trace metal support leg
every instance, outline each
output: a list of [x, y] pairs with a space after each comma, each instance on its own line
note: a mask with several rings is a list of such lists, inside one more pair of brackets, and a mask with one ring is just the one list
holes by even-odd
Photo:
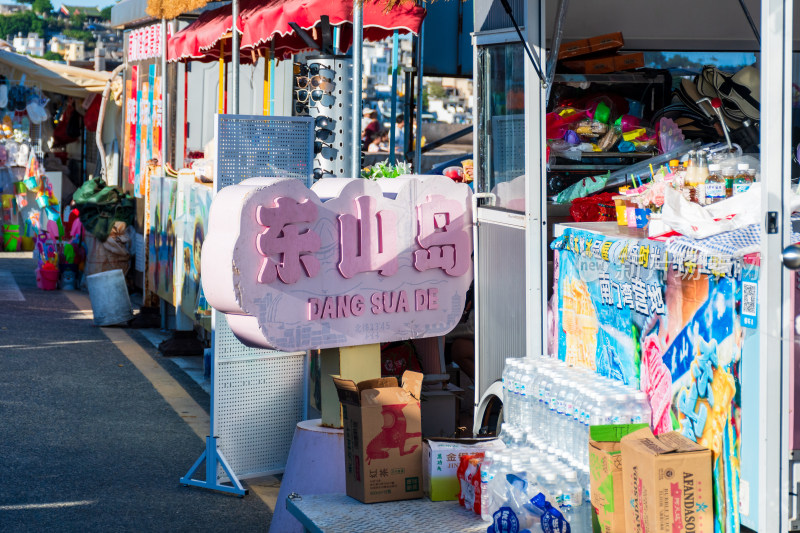
[[[225, 458], [222, 452], [217, 446], [217, 437], [206, 436], [206, 449], [190, 469], [185, 476], [180, 479], [180, 483], [185, 486], [192, 486], [230, 493], [242, 497], [248, 494], [248, 490], [243, 487]], [[217, 476], [218, 466], [221, 466], [233, 485], [226, 485], [220, 484], [217, 480]], [[201, 480], [192, 479], [192, 475], [198, 470], [204, 460], [206, 464], [206, 480]]]

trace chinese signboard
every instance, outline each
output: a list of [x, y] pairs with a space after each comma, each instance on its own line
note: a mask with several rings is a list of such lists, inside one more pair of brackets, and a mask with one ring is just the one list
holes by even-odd
[[297, 179], [257, 178], [223, 189], [215, 198], [211, 208], [208, 234], [202, 252], [203, 290], [212, 307], [226, 314], [232, 330], [246, 344], [288, 351], [357, 345], [442, 335], [453, 329], [462, 315], [466, 294], [472, 278], [471, 189], [441, 176], [419, 176], [373, 181], [358, 179], [322, 179], [309, 190]]
[[[161, 57], [162, 53], [161, 24], [156, 24], [129, 31], [127, 38], [127, 55], [128, 61], [139, 61]], [[167, 25], [167, 31], [171, 32], [170, 25]]]
[[713, 459], [716, 531], [722, 533], [739, 532], [738, 507], [741, 447], [741, 403], [739, 394], [742, 356], [742, 281], [758, 277], [750, 270], [741, 270], [742, 262], [713, 256], [699, 262], [689, 257], [667, 257], [662, 244], [648, 240], [617, 239], [571, 229], [552, 246], [556, 249], [557, 275], [556, 338], [552, 339], [554, 350], [560, 359], [635, 386], [646, 392], [652, 409], [652, 427], [657, 434], [676, 430], [713, 451]]

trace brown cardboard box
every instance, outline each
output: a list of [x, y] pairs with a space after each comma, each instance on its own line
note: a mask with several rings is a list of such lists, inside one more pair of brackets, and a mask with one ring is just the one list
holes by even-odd
[[644, 59], [644, 55], [641, 51], [636, 53], [620, 54], [614, 57], [614, 65], [616, 71], [630, 70], [644, 67], [645, 64]]
[[588, 39], [582, 39], [565, 43], [562, 43], [559, 49], [558, 59], [564, 59], [578, 57], [591, 53], [591, 47]]
[[713, 489], [711, 469], [711, 451], [693, 442], [677, 432], [671, 432], [655, 437], [649, 429], [641, 429], [621, 439], [624, 501], [632, 503], [625, 506], [626, 529], [628, 533], [671, 533], [675, 531], [712, 531], [714, 527], [713, 520]]
[[589, 441], [591, 501], [598, 528], [594, 530], [599, 533], [625, 533], [625, 509], [622, 484], [622, 459], [619, 442], [603, 442]]
[[559, 50], [558, 59], [563, 59], [574, 58], [602, 52], [608, 53], [615, 52], [624, 47], [624, 40], [621, 32], [614, 32], [616, 33], [607, 34], [586, 39], [582, 39], [561, 44]]
[[616, 70], [615, 61], [615, 56], [608, 56], [589, 59], [585, 59], [565, 61], [563, 64], [569, 69], [575, 72], [583, 74], [602, 74], [614, 72]]
[[422, 497], [422, 458], [420, 396], [423, 374], [407, 371], [402, 375], [402, 386], [398, 386], [396, 378], [382, 378], [364, 381], [357, 384], [351, 380], [333, 378], [342, 406], [345, 444], [346, 494], [365, 503], [383, 502], [418, 498]]
[[588, 39], [591, 50], [592, 53], [605, 52], [616, 52], [624, 47], [624, 39], [621, 32], [613, 32], [615, 33], [606, 34], [594, 37]]

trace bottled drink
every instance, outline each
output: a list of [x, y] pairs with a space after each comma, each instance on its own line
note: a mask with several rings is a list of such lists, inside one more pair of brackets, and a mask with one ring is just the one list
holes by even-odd
[[685, 163], [685, 172], [682, 184], [683, 188], [682, 192], [686, 200], [693, 201], [693, 187], [696, 182], [697, 170], [697, 153], [693, 150], [688, 151], [688, 157]]
[[726, 190], [725, 179], [721, 172], [720, 166], [716, 164], [713, 164], [708, 166], [709, 175], [705, 183], [705, 192], [706, 204], [710, 205], [726, 198]]
[[496, 470], [497, 469], [494, 460], [495, 452], [491, 450], [485, 452], [480, 471], [481, 481], [481, 518], [485, 521], [491, 521], [491, 514], [489, 514], [489, 483], [494, 478]]
[[727, 199], [733, 195], [733, 184], [735, 173], [734, 169], [731, 167], [725, 167], [722, 171], [723, 176], [725, 184], [725, 195]]
[[631, 422], [633, 424], [648, 424], [652, 426], [651, 418], [652, 418], [651, 408], [646, 393], [642, 391], [637, 391], [634, 395], [635, 405]]
[[738, 171], [733, 181], [733, 195], [741, 194], [749, 189], [753, 182], [753, 177], [748, 173], [749, 167], [747, 164], [738, 164]]
[[694, 153], [690, 150], [690, 162], [685, 183], [686, 188], [688, 189], [689, 201], [703, 205], [705, 204], [705, 182], [709, 174], [706, 152], [701, 150], [701, 151]]
[[584, 491], [579, 482], [577, 472], [571, 469], [566, 471], [563, 478], [563, 489], [559, 508], [570, 526], [571, 531], [580, 532], [587, 532], [591, 530], [591, 524], [584, 523], [584, 500], [583, 502]]
[[675, 174], [679, 171], [680, 167], [680, 163], [677, 159], [675, 160], [670, 160], [668, 164], [668, 166], [670, 173]]

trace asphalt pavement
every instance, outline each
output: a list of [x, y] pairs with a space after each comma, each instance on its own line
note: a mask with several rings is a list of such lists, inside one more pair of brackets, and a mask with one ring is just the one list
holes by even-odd
[[[140, 531], [266, 531], [271, 517], [270, 508], [254, 493], [242, 498], [179, 485], [179, 480], [203, 451], [203, 441], [109, 337], [61, 291], [44, 292], [36, 288], [31, 254], [0, 254], [0, 532], [33, 531]], [[208, 395], [173, 363], [163, 357], [136, 331], [124, 330], [208, 413]]]

